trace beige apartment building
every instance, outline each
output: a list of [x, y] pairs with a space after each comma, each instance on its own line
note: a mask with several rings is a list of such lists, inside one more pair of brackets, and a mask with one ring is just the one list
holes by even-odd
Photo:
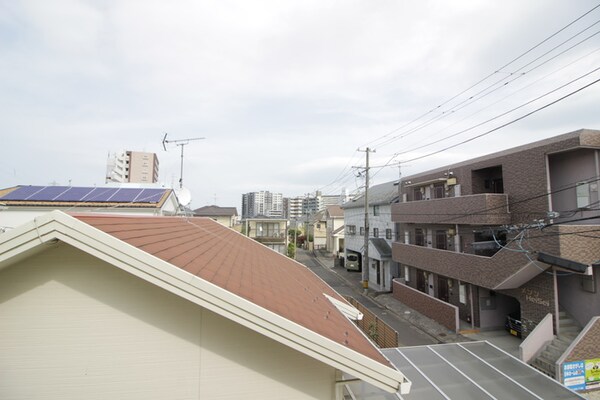
[[155, 183], [158, 181], [159, 167], [159, 162], [156, 153], [130, 151], [129, 150], [116, 153], [109, 157], [107, 164], [106, 183], [116, 182], [123, 183], [129, 182], [132, 183]]

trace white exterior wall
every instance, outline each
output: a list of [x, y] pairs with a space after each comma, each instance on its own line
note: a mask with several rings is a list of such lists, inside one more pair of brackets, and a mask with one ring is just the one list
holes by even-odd
[[327, 228], [326, 247], [328, 251], [334, 254], [345, 251], [344, 249], [340, 249], [338, 245], [339, 243], [339, 239], [345, 237], [345, 232], [339, 232], [335, 237], [333, 233], [342, 226], [344, 225], [344, 218], [328, 218], [327, 221]]
[[[379, 207], [379, 216], [373, 216], [373, 206], [370, 207], [369, 221], [372, 235], [374, 228], [379, 228], [379, 238], [385, 239], [391, 249], [395, 234], [395, 225], [391, 219], [391, 204], [381, 204]], [[382, 291], [387, 291], [391, 290], [391, 282], [392, 278], [391, 269], [392, 259], [391, 258], [384, 260], [380, 260], [381, 275], [380, 280], [380, 284], [377, 284], [377, 272], [375, 268], [370, 268], [369, 273], [369, 285], [373, 287], [374, 289]], [[386, 238], [386, 229], [391, 229], [392, 233], [392, 239], [387, 239]], [[377, 253], [370, 250], [369, 257], [373, 258], [377, 257]]]
[[[360, 228], [364, 226], [364, 207], [358, 207], [354, 208], [344, 208], [344, 222], [346, 226], [345, 241], [345, 245], [347, 249], [362, 253], [364, 246], [364, 236], [360, 236]], [[371, 239], [375, 228], [379, 228], [379, 238], [386, 238], [386, 229], [392, 229], [392, 239], [385, 239], [391, 247], [395, 236], [395, 225], [391, 220], [391, 204], [383, 204], [379, 206], [379, 216], [373, 216], [373, 205], [369, 206], [369, 222]], [[377, 274], [376, 269], [369, 266], [369, 286], [377, 290], [391, 290], [391, 282], [392, 278], [391, 269], [391, 258], [388, 260], [381, 260], [380, 265], [382, 277], [379, 286], [377, 283]], [[356, 225], [356, 235], [352, 235], [348, 234], [348, 225]], [[369, 251], [369, 258], [372, 259], [378, 257], [371, 244]]]
[[[364, 236], [360, 236], [360, 227], [364, 227], [364, 208], [355, 207], [357, 208], [348, 208], [344, 209], [344, 223], [346, 228], [345, 239], [345, 243], [346, 249], [361, 253], [364, 246]], [[349, 225], [356, 225], [356, 234], [354, 235], [348, 233], [348, 229]]]
[[0, 271], [0, 377], [0, 398], [15, 399], [215, 399], [259, 398], [264, 399], [334, 399], [334, 369], [114, 267], [64, 244], [21, 261]]

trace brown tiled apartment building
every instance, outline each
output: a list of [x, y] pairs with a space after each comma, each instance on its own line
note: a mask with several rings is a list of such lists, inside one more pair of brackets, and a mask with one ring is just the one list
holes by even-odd
[[396, 226], [397, 237], [393, 245], [393, 260], [399, 263], [400, 278], [394, 285], [394, 294], [405, 301], [421, 306], [421, 310], [440, 321], [453, 321], [447, 314], [456, 311], [459, 318], [474, 328], [490, 329], [504, 326], [509, 314], [522, 322], [522, 336], [526, 337], [548, 313], [553, 314], [555, 334], [562, 328], [556, 317], [560, 311], [566, 312], [583, 328], [593, 316], [600, 314], [600, 298], [597, 281], [598, 266], [591, 266], [600, 260], [600, 206], [598, 193], [600, 181], [600, 131], [583, 129], [475, 159], [403, 178], [399, 188], [400, 202], [392, 206], [392, 218]]

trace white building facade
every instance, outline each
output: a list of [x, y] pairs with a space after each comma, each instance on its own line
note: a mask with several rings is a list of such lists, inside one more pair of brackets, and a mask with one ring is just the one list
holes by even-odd
[[242, 195], [242, 219], [253, 218], [258, 216], [275, 217], [280, 218], [284, 216], [283, 209], [283, 197], [281, 193], [274, 193], [267, 191], [261, 191], [257, 192], [250, 192]]
[[392, 252], [391, 247], [395, 237], [395, 226], [391, 218], [391, 204], [398, 202], [398, 187], [396, 182], [389, 182], [374, 186], [369, 189], [369, 232], [365, 232], [364, 225], [365, 220], [364, 201], [364, 195], [346, 203], [341, 207], [344, 211], [345, 237], [344, 241], [346, 257], [349, 252], [358, 254], [361, 258], [361, 264], [364, 268], [363, 261], [365, 242], [365, 234], [368, 235], [369, 251], [369, 260], [368, 264], [369, 272], [369, 287], [379, 291], [390, 291], [392, 279], [398, 276], [398, 264], [392, 260]]

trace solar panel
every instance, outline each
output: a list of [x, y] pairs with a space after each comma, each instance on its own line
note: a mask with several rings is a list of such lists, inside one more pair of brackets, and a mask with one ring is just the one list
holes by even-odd
[[1, 198], [4, 200], [26, 200], [30, 196], [44, 188], [41, 186], [21, 186]]
[[143, 190], [139, 188], [120, 188], [110, 199], [111, 202], [133, 202], [139, 195]]
[[166, 191], [166, 189], [144, 189], [144, 190], [136, 200], [137, 202], [152, 203], [157, 203], [161, 200], [163, 196]]
[[111, 197], [120, 189], [116, 188], [112, 188], [100, 187], [102, 188], [97, 188], [86, 197], [84, 201], [91, 202], [109, 202]]
[[29, 197], [28, 196], [27, 200], [32, 201], [54, 201], [55, 198], [69, 189], [67, 186], [48, 186], [43, 188]]
[[161, 188], [130, 188], [108, 187], [80, 187], [58, 186], [21, 186], [11, 192], [0, 198], [1, 200], [42, 201], [68, 202], [81, 203], [101, 203], [105, 202], [126, 203], [158, 203], [162, 198], [167, 189]]
[[96, 188], [84, 187], [70, 187], [69, 189], [61, 194], [55, 198], [55, 201], [70, 202], [78, 202], [85, 201], [85, 198]]

